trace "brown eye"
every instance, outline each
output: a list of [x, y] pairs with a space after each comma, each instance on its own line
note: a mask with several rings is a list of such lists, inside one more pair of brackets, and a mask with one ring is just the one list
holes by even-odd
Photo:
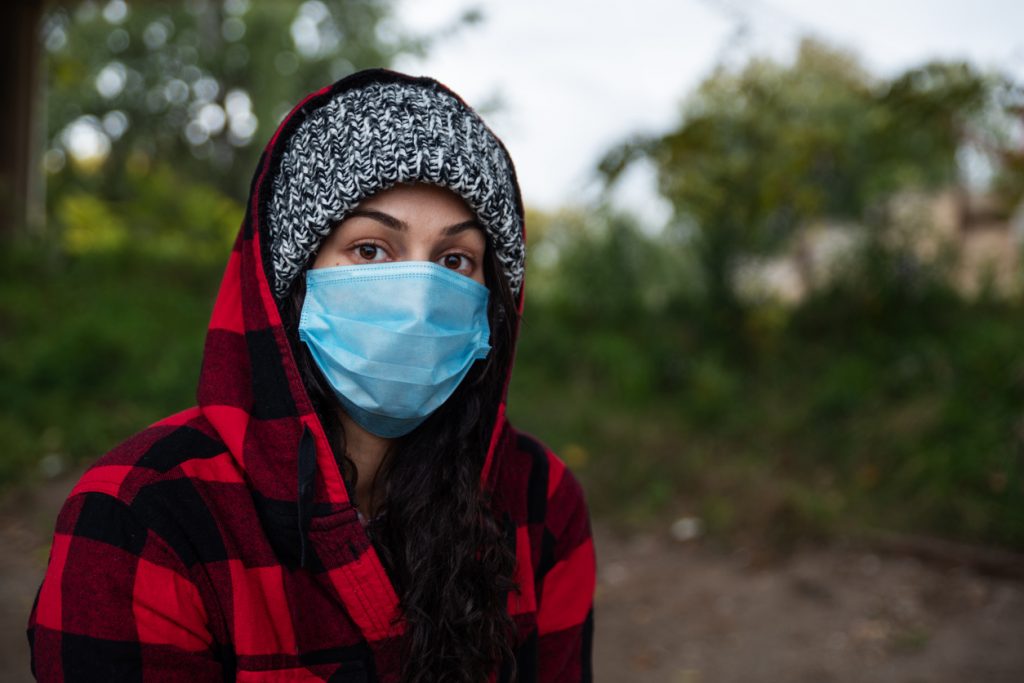
[[454, 270], [458, 270], [464, 267], [466, 259], [464, 256], [457, 254], [447, 254], [442, 259], [442, 265], [447, 268]]
[[361, 259], [369, 261], [375, 260], [378, 255], [380, 248], [372, 244], [362, 244], [357, 247], [357, 254]]

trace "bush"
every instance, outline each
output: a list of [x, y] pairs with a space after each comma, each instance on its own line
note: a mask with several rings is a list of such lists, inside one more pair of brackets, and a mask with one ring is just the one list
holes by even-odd
[[[1024, 329], [1018, 323], [1024, 308], [1016, 299], [964, 301], [948, 286], [941, 268], [909, 263], [899, 253], [870, 246], [843, 277], [790, 310], [770, 304], [745, 308], [732, 328], [724, 328], [683, 276], [665, 277], [675, 263], [688, 267], [666, 244], [622, 223], [604, 223], [597, 229], [579, 229], [559, 246], [559, 259], [544, 269], [546, 296], [529, 299], [510, 405], [515, 419], [559, 447], [580, 448], [588, 455], [578, 466], [597, 510], [618, 519], [644, 519], [673, 510], [709, 514], [708, 529], [728, 535], [749, 533], [767, 519], [792, 528], [763, 533], [769, 538], [817, 537], [824, 532], [879, 527], [1024, 549]], [[666, 293], [653, 302], [644, 295], [656, 283]]]
[[123, 438], [156, 419], [193, 404], [205, 331], [221, 269], [192, 261], [113, 252], [67, 257], [49, 248], [19, 244], [4, 251], [0, 263], [7, 277], [0, 283], [0, 401], [6, 448], [0, 463], [0, 487], [27, 475], [41, 460], [49, 469], [100, 455]]

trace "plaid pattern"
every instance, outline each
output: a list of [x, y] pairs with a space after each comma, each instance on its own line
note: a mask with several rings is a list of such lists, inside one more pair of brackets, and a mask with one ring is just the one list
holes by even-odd
[[[267, 278], [265, 199], [281, 145], [311, 106], [361, 82], [409, 78], [379, 70], [357, 74], [310, 96], [281, 125], [260, 162], [246, 216], [225, 272], [208, 331], [196, 407], [152, 425], [103, 457], [81, 478], [59, 514], [47, 572], [28, 623], [34, 672], [43, 681], [398, 681], [403, 624], [396, 594], [348, 498], [337, 464], [300, 380]], [[501, 406], [482, 477], [515, 546], [519, 591], [509, 595], [509, 609], [518, 627], [516, 662], [520, 681], [589, 681], [595, 563], [587, 512], [579, 484], [552, 452], [509, 426]], [[508, 666], [493, 679], [508, 680]]]

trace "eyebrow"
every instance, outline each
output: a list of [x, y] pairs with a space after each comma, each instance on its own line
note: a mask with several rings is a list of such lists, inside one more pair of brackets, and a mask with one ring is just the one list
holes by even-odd
[[[407, 223], [397, 218], [386, 213], [374, 210], [364, 209], [358, 209], [349, 212], [348, 217], [364, 217], [372, 219], [391, 229], [399, 231], [407, 231], [409, 227]], [[482, 230], [482, 226], [476, 218], [472, 218], [465, 221], [445, 227], [443, 231], [443, 235], [448, 236], [460, 233], [466, 230], [474, 228]]]

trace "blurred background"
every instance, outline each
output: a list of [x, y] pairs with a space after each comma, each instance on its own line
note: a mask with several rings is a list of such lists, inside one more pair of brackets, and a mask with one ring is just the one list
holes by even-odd
[[806, 0], [635, 0], [629, 3], [370, 0], [14, 0], [5, 18], [0, 164], [0, 677], [27, 678], [24, 624], [46, 561], [55, 512], [84, 465], [151, 421], [192, 404], [208, 316], [259, 154], [278, 121], [301, 96], [357, 69], [381, 65], [434, 76], [464, 96], [506, 142], [518, 168], [528, 210], [527, 305], [509, 406], [514, 422], [554, 447], [583, 481], [595, 521], [599, 558], [595, 673], [608, 681], [1024, 681], [1024, 281], [1020, 262], [1024, 224], [1024, 5], [1008, 1], [812, 3]]

